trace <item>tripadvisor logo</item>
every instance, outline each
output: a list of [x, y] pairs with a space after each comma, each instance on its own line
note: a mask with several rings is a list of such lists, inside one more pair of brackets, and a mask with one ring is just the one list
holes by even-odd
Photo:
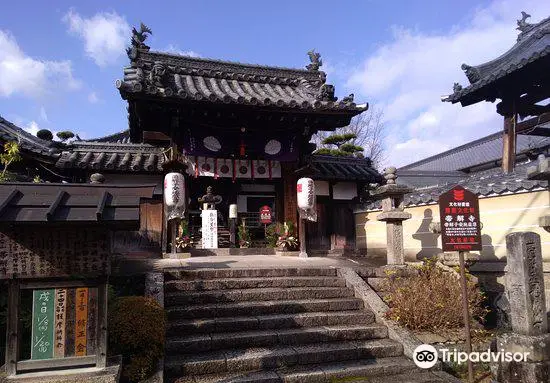
[[417, 347], [413, 353], [413, 360], [418, 367], [425, 369], [435, 366], [438, 360], [438, 356], [440, 356], [443, 362], [453, 362], [460, 364], [467, 362], [468, 360], [472, 362], [523, 362], [527, 361], [528, 355], [531, 353], [526, 352], [522, 353], [518, 352], [504, 352], [506, 351], [492, 352], [489, 350], [482, 352], [473, 352], [469, 353], [455, 349], [454, 350], [446, 349], [440, 349], [439, 351], [431, 345], [424, 344]]
[[414, 350], [413, 355], [413, 360], [416, 365], [421, 368], [426, 369], [433, 367], [437, 363], [438, 359], [438, 353], [436, 349], [432, 345], [424, 344], [419, 346]]

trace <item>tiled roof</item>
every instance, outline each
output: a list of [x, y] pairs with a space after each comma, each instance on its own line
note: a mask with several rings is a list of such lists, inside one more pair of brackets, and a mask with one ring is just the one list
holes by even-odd
[[[536, 24], [527, 24], [525, 14], [523, 20], [518, 20], [518, 28], [521, 32], [518, 37], [516, 44], [509, 50], [498, 58], [483, 64], [475, 66], [461, 65], [470, 83], [466, 88], [455, 86], [454, 93], [443, 100], [455, 103], [460, 101], [464, 105], [468, 105], [482, 100], [482, 97], [476, 97], [472, 94], [478, 90], [491, 84], [499, 79], [523, 68], [533, 62], [550, 56], [550, 17], [543, 20]], [[472, 96], [466, 100], [467, 96]]]
[[[447, 151], [402, 167], [398, 170], [446, 171], [450, 171], [463, 170], [484, 164], [500, 160], [502, 158], [503, 138], [503, 132], [498, 132]], [[533, 150], [539, 150], [550, 146], [550, 137], [519, 135], [517, 137], [517, 155]]]
[[63, 222], [131, 223], [136, 225], [139, 221], [140, 198], [152, 198], [155, 185], [110, 185], [94, 184], [16, 183], [0, 184], [0, 223]]
[[197, 102], [260, 106], [270, 108], [281, 108], [338, 112], [355, 115], [367, 109], [367, 104], [361, 106], [354, 104], [353, 94], [338, 101], [334, 94], [334, 86], [325, 83], [326, 79], [325, 73], [316, 69], [294, 69], [246, 64], [149, 51], [148, 48], [133, 49], [132, 66], [124, 68], [124, 78], [115, 82], [124, 99], [132, 95], [153, 95]]
[[61, 168], [71, 168], [114, 171], [155, 172], [162, 172], [162, 165], [164, 161], [164, 156], [162, 148], [147, 144], [118, 143], [110, 142], [99, 142], [75, 141], [70, 149], [63, 151], [60, 157], [56, 163], [56, 167]]
[[0, 140], [4, 142], [11, 141], [18, 142], [21, 151], [34, 155], [38, 155], [43, 159], [54, 158], [59, 157], [61, 151], [60, 147], [63, 145], [58, 142], [43, 140], [29, 133], [12, 123], [6, 120], [0, 116]]
[[312, 155], [307, 168], [303, 170], [303, 174], [316, 179], [329, 180], [349, 180], [362, 181], [372, 183], [378, 183], [383, 182], [384, 178], [376, 169], [372, 168], [372, 162], [368, 159], [364, 159], [349, 157], [322, 155]]
[[[448, 183], [426, 188], [418, 188], [416, 191], [405, 196], [404, 201], [407, 207], [420, 205], [437, 203], [440, 195], [448, 190], [455, 185], [459, 184], [478, 195], [481, 198], [509, 194], [513, 194], [538, 190], [547, 190], [548, 181], [532, 180], [526, 179], [527, 167], [532, 166], [533, 162], [528, 163], [519, 164], [512, 173], [507, 174], [502, 172], [501, 168], [495, 168], [488, 170], [465, 175], [462, 179], [455, 182]], [[381, 208], [380, 200], [363, 206], [363, 210], [377, 210]]]

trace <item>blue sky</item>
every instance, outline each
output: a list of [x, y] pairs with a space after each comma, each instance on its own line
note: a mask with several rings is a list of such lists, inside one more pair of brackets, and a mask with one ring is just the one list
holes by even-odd
[[322, 55], [329, 82], [335, 84], [337, 97], [355, 93], [357, 102], [367, 102], [384, 110], [387, 133], [387, 163], [400, 165], [502, 129], [502, 124], [493, 104], [482, 104], [467, 108], [440, 103], [439, 96], [449, 93], [455, 80], [465, 85], [466, 79], [459, 67], [461, 63], [477, 64], [500, 55], [515, 43], [515, 23], [522, 9], [533, 15], [534, 22], [550, 15], [550, 1], [521, 1], [406, 1], [361, 0], [353, 1], [160, 1], [152, 2], [106, 1], [80, 2], [74, 1], [19, 1], [3, 7], [0, 25], [0, 115], [31, 131], [46, 128], [54, 131], [71, 130], [85, 138], [100, 136], [127, 129], [126, 106], [113, 84], [129, 61], [124, 51], [131, 27], [143, 20], [154, 32], [148, 43], [152, 49], [198, 55], [202, 57], [289, 67], [304, 67], [308, 62], [306, 52], [314, 47]]

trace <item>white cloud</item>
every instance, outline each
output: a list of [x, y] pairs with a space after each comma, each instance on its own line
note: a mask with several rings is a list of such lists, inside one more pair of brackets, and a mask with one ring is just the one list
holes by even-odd
[[41, 129], [36, 121], [31, 121], [28, 125], [23, 128], [26, 131], [31, 134], [36, 136], [36, 133]]
[[509, 0], [496, 0], [487, 7], [475, 10], [467, 23], [453, 26], [445, 33], [428, 33], [393, 26], [391, 40], [379, 47], [351, 72], [347, 80], [347, 86], [356, 89], [359, 97], [384, 107], [386, 123], [388, 128], [388, 164], [403, 165], [502, 129], [502, 119], [496, 112], [495, 104], [481, 103], [463, 108], [458, 104], [443, 103], [439, 100], [442, 95], [452, 93], [452, 84], [457, 81], [467, 86], [467, 80], [460, 67], [462, 63], [476, 65], [498, 57], [515, 43], [517, 34], [516, 21], [521, 16], [519, 11], [526, 9], [535, 17], [528, 22], [536, 22], [550, 14], [550, 2], [527, 0], [520, 3]]
[[88, 101], [93, 104], [94, 104], [100, 101], [100, 100], [96, 92], [95, 91], [91, 91], [88, 96]]
[[40, 97], [61, 90], [74, 90], [80, 87], [80, 82], [73, 77], [71, 61], [52, 61], [35, 59], [25, 54], [19, 46], [14, 36], [7, 31], [0, 30], [0, 97], [8, 97], [14, 95], [22, 95], [28, 97]]
[[48, 116], [44, 107], [42, 106], [40, 109], [40, 116], [43, 121], [48, 122]]
[[174, 44], [170, 44], [162, 51], [174, 54], [192, 57], [199, 58], [203, 57], [198, 53], [191, 50], [182, 50]]
[[117, 62], [119, 57], [125, 54], [125, 48], [128, 43], [130, 34], [130, 27], [125, 18], [114, 12], [109, 13], [105, 12], [96, 14], [89, 18], [84, 18], [73, 10], [71, 10], [63, 17], [63, 21], [69, 25], [69, 32], [78, 36], [84, 40], [86, 54], [95, 61], [98, 66], [103, 67]]

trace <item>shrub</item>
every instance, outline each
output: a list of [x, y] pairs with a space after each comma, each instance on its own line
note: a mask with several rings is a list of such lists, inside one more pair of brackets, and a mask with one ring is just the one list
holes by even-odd
[[283, 225], [278, 222], [271, 224], [267, 226], [266, 231], [266, 238], [267, 246], [273, 248], [277, 247], [277, 242], [280, 235], [283, 231]]
[[124, 363], [122, 375], [130, 381], [137, 381], [145, 379], [153, 373], [159, 360], [163, 355], [165, 332], [165, 317], [164, 310], [154, 298], [134, 296], [116, 298], [109, 311], [109, 344], [110, 352], [115, 355], [122, 354]]
[[36, 134], [37, 137], [44, 140], [50, 141], [53, 139], [53, 135], [52, 132], [46, 129], [40, 129]]
[[242, 224], [238, 226], [238, 228], [239, 246], [242, 248], [246, 248], [250, 247], [251, 243], [251, 236], [249, 231], [246, 225], [246, 221], [243, 217], [242, 222]]
[[[461, 287], [458, 274], [445, 271], [437, 267], [434, 260], [425, 260], [419, 271], [418, 275], [407, 277], [401, 277], [390, 274], [383, 285], [384, 299], [390, 307], [385, 316], [412, 330], [419, 330], [436, 331], [442, 329], [462, 328], [464, 324], [463, 317]], [[476, 320], [482, 323], [488, 311], [484, 304], [485, 299], [484, 295], [472, 281], [468, 280], [467, 283], [470, 317], [472, 321]]]

